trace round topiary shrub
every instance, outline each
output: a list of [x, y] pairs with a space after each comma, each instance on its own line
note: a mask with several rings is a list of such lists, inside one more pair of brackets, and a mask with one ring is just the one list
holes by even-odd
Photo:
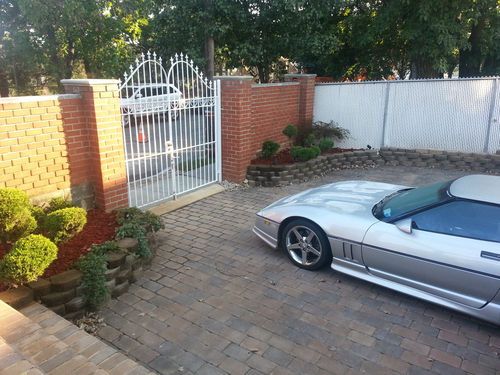
[[318, 146], [321, 150], [321, 152], [324, 152], [329, 150], [333, 148], [334, 144], [333, 140], [332, 140], [328, 138], [324, 138], [322, 139], [321, 139], [318, 145]]
[[0, 241], [4, 244], [11, 243], [26, 235], [31, 233], [35, 230], [37, 225], [35, 219], [31, 213], [31, 205], [27, 195], [23, 192], [17, 189], [9, 188], [0, 189]]
[[266, 140], [268, 141], [263, 142], [262, 147], [262, 152], [261, 150], [262, 157], [266, 159], [270, 159], [272, 157], [276, 154], [280, 147], [278, 143], [271, 140]]
[[46, 206], [45, 211], [48, 215], [50, 213], [61, 209], [74, 207], [74, 205], [69, 201], [62, 197], [55, 197], [50, 200], [47, 207]]
[[72, 207], [70, 208], [63, 208], [50, 213], [45, 217], [43, 232], [56, 243], [68, 240], [81, 231], [87, 222], [86, 216], [86, 212], [84, 209], [76, 207]]
[[22, 284], [37, 280], [57, 257], [58, 250], [56, 245], [47, 238], [41, 235], [37, 235], [31, 234], [17, 241], [9, 252], [0, 262], [0, 279], [13, 284]]

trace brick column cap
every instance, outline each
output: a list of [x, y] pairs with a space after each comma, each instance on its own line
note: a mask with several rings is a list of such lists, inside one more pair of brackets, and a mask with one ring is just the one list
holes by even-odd
[[318, 75], [316, 74], [303, 74], [297, 73], [291, 74], [291, 73], [289, 74], [284, 74], [285, 78], [314, 78]]
[[215, 76], [214, 79], [223, 80], [253, 80], [253, 77], [248, 75], [244, 75], [246, 76]]
[[115, 79], [64, 79], [60, 81], [63, 85], [89, 86], [106, 85], [119, 84], [120, 82], [119, 80]]
[[23, 103], [30, 102], [47, 101], [51, 101], [67, 99], [79, 99], [82, 97], [78, 94], [60, 94], [56, 95], [32, 96], [4, 97], [0, 98], [0, 104], [13, 103]]

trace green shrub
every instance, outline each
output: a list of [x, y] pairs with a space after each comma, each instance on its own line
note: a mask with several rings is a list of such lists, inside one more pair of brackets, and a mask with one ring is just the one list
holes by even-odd
[[50, 200], [46, 208], [45, 207], [45, 211], [48, 215], [50, 213], [61, 209], [75, 207], [72, 203], [64, 198], [60, 197], [55, 197]]
[[319, 147], [315, 146], [310, 147], [294, 146], [291, 150], [291, 155], [294, 160], [299, 161], [307, 161], [316, 157], [320, 154], [320, 150]]
[[320, 147], [321, 152], [324, 152], [329, 150], [333, 148], [334, 144], [334, 143], [331, 139], [327, 138], [322, 138], [324, 139], [321, 139], [318, 145], [319, 149]]
[[16, 240], [33, 232], [37, 226], [36, 221], [31, 212], [31, 205], [27, 195], [23, 192], [17, 189], [9, 188], [0, 189], [0, 241], [4, 244], [15, 242]]
[[315, 135], [313, 133], [309, 133], [304, 139], [304, 143], [303, 141], [305, 147], [310, 147], [314, 145], [315, 145], [316, 139]]
[[310, 153], [314, 156], [311, 158], [315, 158], [318, 157], [321, 153], [321, 149], [317, 146], [313, 146], [309, 148], [311, 149]]
[[152, 213], [148, 211], [142, 211], [137, 208], [134, 207], [122, 209], [117, 211], [117, 220], [118, 224], [122, 225], [126, 223], [135, 223], [141, 226], [145, 229], [147, 233], [154, 232], [164, 228], [164, 225], [159, 216]]
[[317, 121], [312, 124], [312, 132], [317, 139], [329, 138], [330, 139], [336, 139], [340, 141], [346, 139], [350, 137], [350, 130], [340, 127], [337, 122], [332, 121], [328, 123], [321, 121]]
[[97, 309], [105, 303], [109, 296], [109, 291], [106, 286], [106, 279], [105, 275], [107, 268], [106, 258], [105, 254], [117, 245], [112, 242], [106, 242], [100, 245], [96, 245], [92, 246], [91, 251], [88, 253], [77, 262], [76, 267], [83, 273], [82, 280], [83, 296], [88, 308], [93, 310]]
[[276, 154], [280, 147], [280, 145], [272, 140], [268, 140], [268, 141], [263, 142], [262, 149], [262, 157], [266, 159], [270, 159], [272, 157]]
[[298, 134], [298, 128], [295, 126], [291, 124], [289, 124], [283, 129], [282, 133], [289, 138], [290, 145], [292, 145], [292, 141]]
[[37, 280], [57, 257], [58, 250], [56, 245], [47, 238], [41, 235], [31, 234], [17, 241], [9, 252], [0, 262], [0, 278], [10, 283], [21, 284]]
[[36, 221], [39, 228], [42, 228], [44, 223], [45, 217], [46, 219], [46, 214], [43, 208], [39, 206], [34, 206], [34, 205], [30, 207], [30, 211], [32, 215]]
[[45, 217], [43, 230], [45, 234], [55, 242], [57, 243], [68, 240], [81, 231], [86, 223], [86, 212], [83, 208], [72, 207], [70, 208], [65, 208], [52, 212]]
[[138, 247], [136, 253], [139, 257], [143, 258], [147, 258], [151, 257], [151, 250], [147, 238], [147, 233], [145, 228], [141, 225], [136, 222], [127, 222], [117, 229], [116, 235], [117, 239], [128, 238], [134, 238], [138, 240]]

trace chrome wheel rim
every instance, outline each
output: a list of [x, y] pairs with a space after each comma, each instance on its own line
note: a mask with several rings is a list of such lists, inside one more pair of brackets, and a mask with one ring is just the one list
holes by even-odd
[[321, 243], [317, 234], [309, 228], [304, 226], [294, 226], [286, 234], [285, 241], [285, 245], [288, 252], [294, 261], [305, 266], [311, 266], [317, 263], [321, 257], [322, 251]]

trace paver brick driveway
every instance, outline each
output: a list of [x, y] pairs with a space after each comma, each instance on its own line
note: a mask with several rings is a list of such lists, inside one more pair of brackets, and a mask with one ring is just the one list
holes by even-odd
[[326, 269], [319, 272], [301, 270], [292, 265], [283, 253], [270, 249], [251, 233], [255, 212], [280, 197], [326, 182], [351, 179], [367, 179], [414, 185], [460, 176], [461, 172], [383, 167], [374, 169], [340, 171], [318, 180], [282, 188], [256, 188], [222, 193], [163, 216], [167, 228], [159, 234], [160, 248], [152, 266], [143, 279], [117, 300], [111, 302], [103, 313], [107, 326], [99, 331], [100, 336], [139, 361], [162, 374], [192, 373], [201, 374], [389, 374], [393, 373], [414, 374], [426, 373], [459, 374], [500, 374], [500, 328], [451, 311]]

